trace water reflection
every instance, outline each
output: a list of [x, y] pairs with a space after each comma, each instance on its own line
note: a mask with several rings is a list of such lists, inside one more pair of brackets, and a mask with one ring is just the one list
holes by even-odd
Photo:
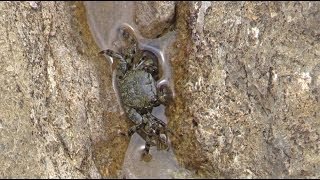
[[134, 134], [131, 139], [130, 143], [128, 147], [123, 166], [123, 171], [121, 175], [122, 177], [131, 179], [134, 178], [173, 178], [175, 172], [179, 171], [179, 166], [174, 156], [172, 149], [168, 151], [164, 150], [158, 151], [156, 147], [151, 147], [150, 152], [153, 158], [149, 162], [141, 161], [141, 155], [145, 146], [145, 142], [138, 134]]
[[[120, 1], [106, 2], [91, 1], [85, 3], [89, 27], [96, 42], [101, 49], [101, 50], [110, 49], [117, 51], [116, 44], [120, 26], [122, 27], [130, 29], [137, 39], [139, 44], [139, 48], [153, 52], [158, 58], [162, 71], [162, 75], [158, 82], [158, 86], [166, 84], [170, 87], [174, 95], [174, 89], [172, 80], [169, 60], [171, 54], [170, 47], [175, 39], [175, 32], [171, 32], [157, 39], [146, 39], [141, 36], [133, 20], [134, 14], [134, 2], [118, 2]], [[126, 153], [121, 176], [125, 176], [127, 178], [169, 178], [174, 177], [174, 172], [178, 172], [179, 167], [173, 152], [171, 148], [169, 151], [163, 150], [158, 151], [156, 147], [151, 147], [150, 152], [153, 158], [150, 162], [141, 161], [141, 154], [145, 144], [145, 142], [139, 135], [135, 134], [131, 137], [129, 146]], [[161, 105], [152, 110], [153, 115], [167, 123], [168, 119], [165, 115], [165, 106]], [[107, 57], [110, 61], [110, 68], [113, 62], [111, 58]], [[117, 147], [112, 150], [116, 151]], [[114, 90], [118, 93], [117, 89]]]

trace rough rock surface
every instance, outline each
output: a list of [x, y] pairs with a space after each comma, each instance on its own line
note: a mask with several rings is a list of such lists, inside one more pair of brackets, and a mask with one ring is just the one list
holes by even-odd
[[79, 3], [55, 2], [0, 2], [0, 9], [0, 97], [0, 177], [5, 178], [99, 178], [100, 176], [92, 157], [92, 146], [99, 139], [104, 137], [104, 125], [107, 117], [102, 115], [104, 111], [110, 111], [117, 106], [112, 98], [113, 91], [109, 69], [104, 59], [97, 56], [98, 50], [88, 32], [76, 17], [79, 14], [84, 14], [84, 7]]
[[[174, 106], [170, 108], [171, 128], [175, 128], [177, 136], [174, 140], [174, 147], [182, 162], [191, 169], [198, 169], [199, 174], [207, 177], [242, 178], [320, 178], [320, 114], [319, 94], [320, 44], [319, 34], [320, 14], [320, 4], [315, 2], [194, 2], [186, 5], [190, 10], [180, 10], [177, 20], [178, 26], [183, 35], [183, 28], [191, 34], [191, 41], [180, 34], [180, 43], [180, 48], [189, 53], [180, 53], [172, 64], [175, 73], [177, 98]], [[185, 18], [186, 22], [178, 22]]]
[[[173, 26], [165, 25], [176, 30], [178, 34], [176, 55], [172, 60], [176, 95], [174, 103], [168, 107], [169, 126], [175, 133], [171, 138], [175, 152], [180, 163], [191, 171], [195, 170], [199, 176], [215, 178], [320, 178], [320, 170], [320, 106], [319, 102], [320, 86], [320, 3], [314, 2], [178, 2], [173, 16], [170, 9], [157, 17], [148, 19], [149, 15], [138, 12], [141, 16], [139, 25], [152, 28], [144, 32], [152, 36], [157, 36], [166, 30], [153, 28], [152, 22], [168, 23], [172, 17]], [[121, 169], [122, 160], [128, 141], [118, 138], [117, 131], [127, 130], [125, 119], [120, 112], [112, 85], [110, 68], [104, 58], [97, 56], [98, 49], [95, 45], [85, 23], [85, 12], [81, 3], [56, 2], [0, 2], [0, 9], [0, 157], [0, 177], [7, 178], [94, 178], [114, 176], [117, 171]], [[154, 5], [145, 5], [152, 9]]]
[[135, 3], [135, 21], [138, 26], [139, 30], [144, 37], [149, 38], [157, 38], [155, 37], [160, 36], [163, 34], [170, 28], [173, 23], [175, 15], [175, 6], [176, 2], [172, 1], [138, 1], [136, 2]]

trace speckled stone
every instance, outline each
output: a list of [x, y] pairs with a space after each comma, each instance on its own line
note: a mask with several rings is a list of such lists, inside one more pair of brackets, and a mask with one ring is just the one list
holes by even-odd
[[175, 6], [176, 2], [172, 1], [138, 1], [136, 2], [135, 3], [135, 8], [134, 12], [135, 12], [134, 20], [138, 27], [138, 29], [144, 37], [149, 38], [155, 38], [164, 34], [173, 25], [175, 14]]
[[[181, 162], [191, 169], [197, 169], [199, 175], [207, 177], [244, 178], [320, 178], [320, 143], [320, 108], [319, 99], [320, 41], [319, 37], [320, 11], [320, 4], [316, 2], [193, 2], [185, 5], [186, 10], [179, 11], [177, 22], [182, 34], [190, 31], [189, 39], [180, 34], [180, 50], [185, 52], [180, 52], [172, 62], [175, 75], [175, 83], [177, 95], [175, 103], [170, 109], [171, 128], [175, 128], [176, 135], [173, 140], [175, 149]], [[183, 22], [183, 17], [187, 17], [187, 21]]]
[[104, 136], [103, 122], [106, 117], [102, 117], [103, 111], [108, 111], [114, 107], [110, 102], [114, 102], [108, 94], [112, 93], [111, 75], [105, 73], [109, 70], [104, 59], [97, 57], [97, 49], [88, 33], [76, 17], [84, 8], [80, 3], [54, 2], [0, 2], [0, 85], [0, 178], [97, 178], [101, 177], [92, 158], [92, 145]]
[[[145, 37], [162, 36], [166, 31], [173, 30], [177, 31], [176, 53], [171, 60], [176, 95], [173, 102], [167, 109], [170, 129], [175, 133], [170, 137], [172, 149], [181, 165], [200, 176], [212, 178], [320, 178], [320, 103], [320, 3], [314, 2], [202, 2], [182, 2], [174, 3], [174, 10], [171, 9], [173, 2], [161, 2], [161, 6], [145, 3], [143, 7], [151, 8], [144, 13], [138, 11], [136, 19]], [[129, 128], [121, 111], [112, 86], [111, 69], [105, 59], [96, 55], [99, 50], [94, 43], [85, 21], [85, 12], [82, 3], [58, 2], [0, 2], [0, 9], [0, 157], [0, 178], [89, 178], [114, 177], [121, 168], [129, 140], [119, 136], [120, 131], [124, 132]], [[160, 17], [150, 15], [155, 9]]]

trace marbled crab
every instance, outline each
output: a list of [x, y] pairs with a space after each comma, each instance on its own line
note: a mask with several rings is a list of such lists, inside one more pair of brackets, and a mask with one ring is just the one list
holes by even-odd
[[119, 53], [109, 49], [101, 51], [100, 53], [111, 57], [116, 64], [116, 81], [122, 106], [127, 116], [135, 125], [129, 129], [128, 134], [130, 136], [137, 132], [146, 142], [143, 155], [151, 157], [149, 151], [151, 146], [157, 146], [159, 150], [164, 148], [169, 149], [167, 137], [167, 132], [169, 132], [166, 123], [151, 114], [153, 108], [162, 104], [167, 104], [171, 98], [170, 89], [166, 86], [161, 86], [157, 89], [156, 82], [159, 76], [158, 61], [156, 56], [150, 51], [138, 49], [138, 43], [132, 32], [126, 29], [121, 29], [122, 38], [125, 41], [119, 49]]

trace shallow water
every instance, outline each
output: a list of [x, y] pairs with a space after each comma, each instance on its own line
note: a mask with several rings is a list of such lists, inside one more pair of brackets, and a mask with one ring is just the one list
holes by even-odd
[[[85, 3], [89, 27], [96, 42], [101, 49], [101, 50], [110, 49], [117, 51], [117, 37], [119, 37], [119, 28], [122, 27], [129, 29], [134, 34], [138, 41], [140, 49], [147, 50], [153, 52], [158, 58], [161, 70], [161, 77], [157, 82], [158, 87], [165, 84], [169, 86], [174, 96], [175, 96], [173, 82], [171, 75], [171, 69], [169, 59], [173, 52], [172, 52], [170, 47], [174, 41], [176, 36], [175, 32], [170, 32], [159, 38], [155, 39], [147, 39], [142, 37], [137, 29], [133, 19], [134, 15], [134, 2], [97, 2], [91, 1]], [[125, 157], [121, 173], [120, 178], [173, 178], [180, 175], [176, 172], [184, 171], [179, 174], [185, 174], [185, 171], [180, 168], [178, 164], [172, 149], [168, 151], [164, 150], [158, 151], [155, 147], [151, 147], [150, 152], [152, 155], [152, 160], [149, 162], [145, 162], [140, 159], [145, 142], [139, 135], [134, 134], [131, 138]], [[165, 115], [165, 106], [162, 105], [153, 109], [152, 114], [167, 123], [168, 119]], [[110, 69], [112, 66], [113, 60], [109, 57], [105, 57], [110, 61]], [[118, 93], [117, 88], [113, 89]], [[115, 146], [115, 151], [117, 150]]]

